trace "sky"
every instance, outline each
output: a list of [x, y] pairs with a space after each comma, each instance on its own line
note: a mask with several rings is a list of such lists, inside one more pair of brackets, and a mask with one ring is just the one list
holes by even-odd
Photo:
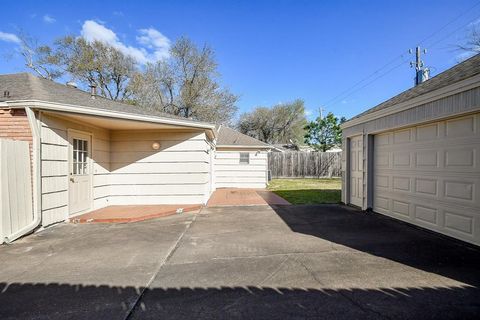
[[61, 35], [71, 34], [110, 43], [136, 59], [140, 65], [160, 59], [168, 59], [168, 48], [178, 37], [187, 36], [199, 45], [207, 44], [214, 49], [223, 85], [239, 96], [239, 113], [247, 112], [257, 106], [269, 106], [298, 99], [304, 99], [308, 118], [318, 117], [319, 109], [349, 118], [413, 86], [414, 71], [408, 63], [415, 59], [407, 50], [418, 45], [428, 50], [423, 57], [433, 76], [453, 66], [466, 57], [456, 46], [465, 42], [470, 30], [480, 22], [480, 2], [471, 0], [399, 1], [227, 1], [68, 1], [24, 1], [16, 0], [4, 5], [4, 13], [0, 22], [0, 74], [26, 71], [24, 63], [18, 52], [17, 34], [25, 33], [37, 39], [39, 43], [50, 43]]

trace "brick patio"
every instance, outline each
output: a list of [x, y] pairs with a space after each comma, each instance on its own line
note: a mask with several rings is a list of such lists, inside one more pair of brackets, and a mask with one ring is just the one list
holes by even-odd
[[247, 189], [225, 188], [215, 190], [207, 204], [208, 207], [221, 206], [240, 206], [263, 205], [286, 205], [290, 204], [289, 202], [272, 192], [264, 189]]
[[110, 206], [93, 211], [70, 219], [71, 222], [76, 223], [122, 223], [135, 222], [162, 217], [184, 212], [194, 212], [199, 211], [203, 206], [199, 204], [195, 204], [193, 205], [132, 205]]

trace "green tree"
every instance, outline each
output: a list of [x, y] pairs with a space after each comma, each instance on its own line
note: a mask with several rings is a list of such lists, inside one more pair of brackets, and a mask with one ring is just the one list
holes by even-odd
[[305, 127], [306, 132], [305, 136], [305, 143], [311, 146], [320, 151], [325, 152], [333, 147], [341, 145], [342, 139], [342, 133], [340, 125], [346, 121], [346, 117], [337, 118], [334, 114], [330, 112], [326, 117], [322, 118], [319, 117], [314, 121], [309, 122]]
[[130, 99], [131, 91], [129, 85], [130, 80], [137, 68], [135, 60], [131, 57], [126, 55], [119, 50], [105, 43], [98, 41], [90, 42], [81, 37], [65, 36], [56, 41], [51, 56], [55, 57], [53, 60], [74, 78], [90, 86], [95, 85], [99, 90], [99, 94], [109, 99], [124, 101]]
[[267, 143], [290, 143], [291, 141], [296, 144], [302, 141], [305, 132], [304, 127], [306, 123], [304, 103], [303, 100], [297, 99], [295, 101], [276, 105], [270, 108], [266, 107], [258, 107], [250, 112], [242, 114], [238, 123], [237, 128], [243, 133], [258, 139]]

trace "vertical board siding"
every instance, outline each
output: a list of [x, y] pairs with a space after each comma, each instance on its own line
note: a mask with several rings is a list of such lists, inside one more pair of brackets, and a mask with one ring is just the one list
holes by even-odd
[[[268, 157], [266, 151], [248, 150], [220, 150], [216, 150], [214, 165], [215, 177], [215, 184], [216, 188], [224, 188], [228, 187], [233, 188], [265, 188], [267, 184], [267, 179]], [[249, 152], [249, 164], [240, 164], [240, 153]]]
[[[129, 204], [194, 204], [205, 203], [208, 198], [210, 163], [209, 147], [206, 135], [203, 131], [190, 131], [131, 130], [127, 131], [111, 131], [110, 171], [103, 174], [109, 174], [109, 203], [118, 205]], [[160, 146], [158, 150], [154, 150], [152, 145], [157, 142]]]
[[103, 197], [106, 191], [97, 189], [106, 183], [104, 176], [100, 177], [101, 182], [97, 182], [99, 171], [103, 172], [103, 168], [109, 169], [109, 162], [110, 134], [109, 130], [66, 120], [61, 118], [43, 114], [41, 118], [41, 130], [42, 192], [42, 223], [44, 226], [63, 221], [68, 218], [68, 177], [69, 173], [68, 160], [68, 129], [75, 129], [93, 134], [92, 143], [93, 181], [93, 186], [94, 206], [92, 209], [100, 208], [107, 205], [106, 198]]
[[272, 178], [297, 178], [341, 177], [341, 166], [342, 152], [300, 152], [270, 152], [268, 155], [268, 168]]
[[24, 141], [17, 141], [0, 139], [0, 243], [3, 243], [5, 237], [10, 236], [33, 222], [33, 206], [31, 170], [30, 153], [29, 143]]
[[[360, 134], [364, 134], [364, 172], [366, 176], [364, 183], [371, 180], [369, 169], [368, 148], [367, 137], [368, 135], [403, 127], [430, 122], [456, 116], [456, 115], [480, 110], [480, 86], [442, 98], [395, 113], [371, 120], [343, 129], [343, 146], [348, 138]], [[369, 194], [371, 187], [365, 185], [364, 192], [364, 208], [366, 210], [367, 198], [372, 196]], [[347, 190], [345, 182], [342, 185], [342, 201], [347, 202]], [[345, 161], [342, 168], [343, 176], [345, 176], [348, 169]]]

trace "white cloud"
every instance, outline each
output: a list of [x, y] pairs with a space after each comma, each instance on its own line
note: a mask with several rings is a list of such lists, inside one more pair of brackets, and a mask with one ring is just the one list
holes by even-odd
[[158, 60], [169, 57], [170, 40], [154, 28], [144, 29], [139, 30], [140, 35], [135, 39], [143, 46], [137, 47], [127, 45], [120, 41], [116, 33], [104, 25], [92, 20], [86, 20], [82, 26], [81, 35], [83, 37], [88, 41], [100, 41], [110, 45], [121, 51], [123, 53], [132, 57], [139, 63], [144, 64], [148, 62], [154, 62]]
[[113, 11], [113, 15], [115, 16], [122, 17], [124, 16], [124, 13], [121, 11]]
[[8, 33], [0, 31], [0, 41], [10, 42], [18, 44], [22, 43], [21, 42], [20, 38], [16, 35], [11, 33]]
[[47, 14], [43, 16], [43, 21], [47, 23], [51, 24], [56, 22], [56, 19], [51, 16]]
[[153, 28], [149, 28], [147, 29], [139, 29], [140, 36], [136, 38], [139, 43], [154, 51], [153, 54], [157, 61], [169, 57], [170, 40], [165, 36], [157, 30]]

